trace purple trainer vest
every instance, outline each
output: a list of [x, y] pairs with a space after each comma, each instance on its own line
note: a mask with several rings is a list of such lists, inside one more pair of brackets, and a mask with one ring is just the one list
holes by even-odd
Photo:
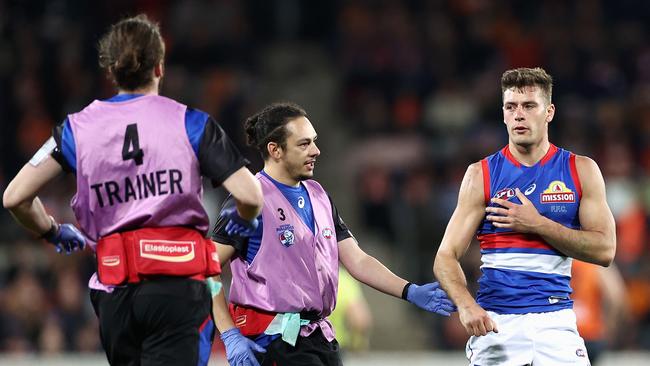
[[[233, 279], [230, 294], [230, 301], [235, 304], [278, 313], [316, 310], [324, 317], [328, 316], [335, 307], [338, 284], [338, 246], [334, 227], [331, 204], [327, 194], [320, 184], [313, 180], [303, 181], [311, 200], [315, 222], [315, 235], [305, 224], [281, 192], [269, 179], [258, 173], [257, 177], [261, 183], [264, 199], [262, 214], [263, 230], [260, 248], [250, 266], [240, 258], [234, 259], [231, 265]], [[285, 220], [280, 220], [277, 208], [282, 208], [286, 216]]]
[[[184, 226], [195, 228], [205, 234], [208, 227], [208, 217], [201, 203], [202, 185], [198, 161], [187, 136], [185, 125], [186, 106], [165, 97], [154, 95], [148, 95], [120, 102], [105, 102], [96, 100], [80, 112], [68, 116], [75, 140], [77, 168], [77, 194], [73, 197], [71, 205], [81, 228], [93, 241], [116, 232], [146, 227]], [[144, 154], [139, 158], [135, 155], [138, 146]]]

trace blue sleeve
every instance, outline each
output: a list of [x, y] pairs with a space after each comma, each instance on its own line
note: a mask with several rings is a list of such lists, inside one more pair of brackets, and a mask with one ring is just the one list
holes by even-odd
[[56, 143], [56, 147], [52, 152], [51, 156], [60, 164], [64, 171], [69, 172], [76, 173], [77, 164], [76, 163], [76, 150], [75, 141], [68, 117], [67, 117], [62, 123], [53, 128], [53, 132], [52, 135]]
[[199, 156], [199, 148], [205, 129], [206, 124], [210, 116], [206, 113], [197, 109], [187, 108], [185, 115], [185, 125], [187, 134], [191, 145], [198, 159]]
[[76, 160], [76, 146], [74, 136], [71, 128], [70, 123], [68, 118], [66, 118], [63, 124], [63, 129], [61, 137], [61, 143], [62, 153], [67, 162], [72, 169], [76, 172], [77, 165]]

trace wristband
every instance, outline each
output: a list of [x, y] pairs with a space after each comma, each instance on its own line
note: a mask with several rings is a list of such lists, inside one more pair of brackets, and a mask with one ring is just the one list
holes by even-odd
[[51, 238], [56, 235], [59, 229], [59, 225], [56, 223], [55, 219], [51, 216], [49, 216], [50, 222], [51, 220], [51, 225], [50, 229], [46, 232], [39, 236], [39, 239], [47, 239]]
[[401, 298], [408, 301], [407, 299], [408, 291], [409, 287], [413, 284], [409, 282], [403, 287]]

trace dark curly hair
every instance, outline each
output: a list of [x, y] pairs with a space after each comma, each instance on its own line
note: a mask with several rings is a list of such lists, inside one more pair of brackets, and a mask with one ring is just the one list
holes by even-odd
[[269, 142], [273, 142], [278, 143], [281, 147], [286, 148], [286, 140], [288, 133], [285, 126], [290, 121], [299, 117], [307, 117], [306, 111], [297, 104], [284, 102], [286, 103], [275, 103], [268, 106], [245, 120], [245, 131], [247, 138], [247, 144], [258, 149], [261, 153], [264, 160], [269, 157], [269, 153], [266, 147]]

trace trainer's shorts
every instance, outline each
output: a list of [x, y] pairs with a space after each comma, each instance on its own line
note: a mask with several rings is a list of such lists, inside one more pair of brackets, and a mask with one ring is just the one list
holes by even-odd
[[99, 320], [101, 342], [111, 365], [140, 366], [184, 366], [207, 365], [215, 329], [211, 314], [211, 298], [209, 290], [204, 282], [185, 278], [159, 278], [117, 288], [111, 293], [91, 289], [91, 300]]
[[513, 314], [498, 314], [488, 311], [489, 316], [497, 323], [498, 333], [491, 332], [487, 335], [478, 337], [474, 336], [470, 337], [466, 347], [466, 354], [471, 366], [517, 366], [530, 365], [535, 366], [590, 365], [585, 345], [577, 330], [575, 313], [570, 308], [558, 311], [543, 313]]

